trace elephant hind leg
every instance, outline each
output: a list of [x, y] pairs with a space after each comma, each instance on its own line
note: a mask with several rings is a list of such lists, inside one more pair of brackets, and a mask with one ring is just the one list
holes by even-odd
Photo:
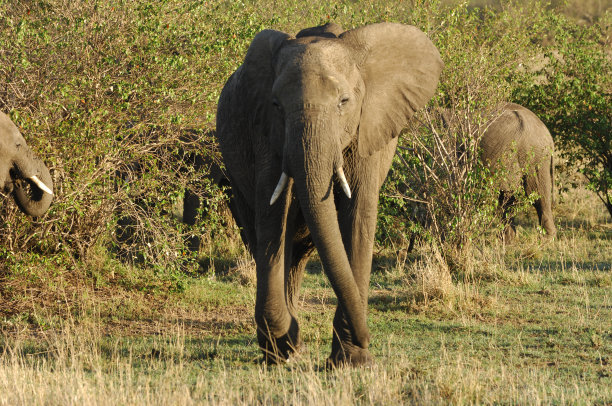
[[502, 223], [504, 227], [502, 237], [504, 244], [508, 244], [512, 243], [516, 236], [516, 230], [515, 219], [512, 213], [512, 208], [516, 201], [515, 196], [507, 192], [501, 191], [499, 195], [499, 206], [501, 210]]
[[556, 236], [557, 231], [554, 222], [552, 214], [551, 199], [549, 198], [540, 198], [534, 202], [534, 206], [537, 212], [540, 226], [546, 231], [547, 237], [551, 238]]
[[[197, 193], [194, 193], [191, 189], [187, 188], [184, 195], [183, 202], [183, 221], [184, 223], [192, 226], [196, 224], [198, 211], [201, 205], [200, 199]], [[191, 235], [187, 237], [186, 244], [190, 252], [197, 252], [200, 247], [201, 239], [199, 235]]]
[[535, 192], [540, 197], [533, 203], [538, 215], [539, 225], [546, 231], [547, 237], [554, 237], [557, 231], [554, 222], [552, 211], [553, 200], [552, 191], [552, 172], [544, 168], [538, 169], [534, 177], [525, 183], [525, 191], [527, 195]]
[[240, 229], [240, 235], [243, 242], [253, 257], [255, 258], [256, 254], [255, 250], [257, 246], [257, 241], [254, 222], [255, 214], [245, 199], [240, 192], [234, 188], [231, 188], [229, 195], [229, 207], [233, 217], [237, 225]]

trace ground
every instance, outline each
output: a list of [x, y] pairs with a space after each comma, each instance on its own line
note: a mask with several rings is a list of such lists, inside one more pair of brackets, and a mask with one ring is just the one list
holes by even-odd
[[[0, 324], [0, 404], [28, 403], [34, 399], [50, 399], [50, 403], [163, 403], [168, 400], [180, 404], [202, 401], [217, 403], [291, 402], [296, 403], [376, 402], [521, 403], [608, 403], [611, 398], [612, 308], [610, 300], [612, 253], [612, 224], [593, 196], [585, 191], [574, 191], [557, 205], [556, 212], [566, 216], [558, 220], [560, 232], [557, 241], [545, 241], [534, 226], [534, 212], [519, 218], [519, 241], [508, 248], [493, 244], [503, 258], [499, 263], [478, 263], [471, 275], [454, 275], [450, 283], [426, 275], [433, 268], [430, 254], [425, 247], [410, 255], [383, 250], [375, 257], [369, 303], [369, 320], [375, 364], [369, 369], [326, 371], [324, 359], [330, 351], [332, 318], [336, 299], [316, 257], [309, 263], [300, 301], [300, 321], [307, 350], [287, 365], [269, 368], [260, 364], [253, 314], [255, 289], [251, 279], [210, 273], [183, 279], [179, 289], [109, 285], [97, 288], [91, 284], [57, 283], [54, 298], [40, 301], [40, 289], [21, 286], [23, 292], [4, 302]], [[5, 294], [14, 291], [6, 279], [2, 282]], [[586, 198], [593, 209], [575, 206]], [[247, 262], [242, 261], [243, 273], [252, 272]]]

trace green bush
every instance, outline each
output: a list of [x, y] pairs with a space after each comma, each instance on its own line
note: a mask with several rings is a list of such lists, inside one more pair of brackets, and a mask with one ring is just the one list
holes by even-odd
[[[0, 233], [0, 245], [10, 247], [12, 251], [34, 250], [47, 255], [57, 254], [86, 259], [91, 248], [102, 243], [111, 252], [119, 252], [162, 269], [179, 267], [186, 252], [186, 235], [192, 232], [170, 215], [188, 185], [198, 185], [199, 193], [217, 201], [221, 195], [206, 181], [210, 164], [195, 169], [186, 158], [197, 155], [212, 163], [217, 157], [210, 130], [214, 125], [214, 110], [222, 81], [236, 65], [229, 65], [243, 49], [243, 43], [222, 28], [224, 23], [210, 24], [210, 19], [227, 19], [228, 9], [220, 5], [137, 2], [0, 2], [0, 109], [9, 113], [29, 143], [49, 166], [55, 179], [56, 198], [49, 212], [35, 223], [19, 213], [6, 199]], [[200, 229], [214, 230], [220, 219], [209, 216]], [[257, 27], [244, 27], [239, 37], [252, 37]], [[219, 69], [219, 58], [227, 65]]]

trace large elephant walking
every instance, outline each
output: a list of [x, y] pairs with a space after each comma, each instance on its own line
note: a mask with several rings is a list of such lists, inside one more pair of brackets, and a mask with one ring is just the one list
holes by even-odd
[[12, 192], [16, 203], [25, 214], [35, 217], [43, 215], [49, 209], [53, 196], [53, 185], [49, 171], [43, 162], [36, 157], [15, 125], [8, 116], [0, 112], [0, 188], [7, 192]]
[[546, 126], [533, 112], [522, 106], [512, 103], [507, 103], [500, 114], [489, 126], [483, 135], [480, 144], [484, 161], [494, 169], [503, 168], [505, 172], [500, 189], [500, 201], [506, 226], [504, 232], [504, 242], [511, 242], [515, 236], [514, 218], [510, 214], [511, 206], [516, 200], [512, 192], [521, 186], [527, 196], [536, 192], [538, 197], [534, 204], [540, 223], [549, 237], [554, 237], [556, 233], [552, 211], [554, 179], [554, 145], [553, 140]]
[[257, 275], [256, 318], [259, 345], [266, 361], [273, 363], [287, 359], [301, 344], [296, 316], [296, 298], [308, 257], [316, 247], [338, 301], [333, 324], [334, 329], [330, 365], [367, 363], [372, 360], [368, 348], [370, 339], [366, 316], [379, 190], [388, 172], [397, 144], [397, 137], [415, 111], [423, 107], [434, 94], [443, 65], [438, 51], [426, 35], [415, 27], [390, 23], [381, 23], [346, 31], [334, 24], [302, 30], [295, 38], [281, 32], [266, 29], [255, 37], [242, 64], [227, 82], [220, 97], [217, 114], [217, 135], [232, 189], [236, 220], [243, 229], [243, 239], [256, 260]]

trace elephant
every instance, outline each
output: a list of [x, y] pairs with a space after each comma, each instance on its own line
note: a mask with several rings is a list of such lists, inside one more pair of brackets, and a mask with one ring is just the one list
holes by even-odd
[[514, 239], [516, 234], [514, 217], [510, 214], [512, 205], [517, 200], [512, 192], [522, 187], [526, 195], [536, 192], [538, 196], [533, 204], [537, 212], [540, 226], [544, 228], [548, 237], [555, 237], [556, 231], [552, 211], [554, 189], [554, 145], [552, 136], [543, 122], [530, 110], [520, 105], [513, 103], [505, 103], [499, 115], [490, 122], [480, 141], [480, 147], [483, 160], [494, 172], [502, 168], [506, 171], [500, 185], [499, 201], [505, 226], [503, 236], [504, 242], [509, 243]]
[[370, 334], [367, 324], [367, 303], [380, 188], [389, 171], [396, 148], [398, 135], [416, 111], [425, 106], [435, 93], [443, 65], [439, 52], [425, 34], [415, 27], [396, 23], [379, 23], [345, 31], [338, 25], [331, 23], [300, 31], [295, 37], [270, 29], [259, 32], [253, 39], [242, 64], [227, 81], [220, 95], [217, 111], [217, 138], [230, 185], [236, 223], [242, 228], [243, 241], [255, 259], [257, 279], [255, 313], [258, 343], [266, 363], [283, 363], [302, 346], [296, 312], [297, 298], [307, 260], [315, 248], [338, 301], [333, 322], [332, 351], [326, 363], [329, 367], [369, 364], [374, 360], [369, 351]]
[[17, 205], [23, 213], [33, 217], [40, 217], [48, 210], [53, 199], [53, 184], [49, 170], [41, 160], [31, 150], [15, 125], [5, 113], [0, 112], [0, 187], [7, 193], [12, 193]]
[[[178, 177], [183, 177], [187, 173], [197, 173], [202, 180], [206, 179], [210, 184], [222, 188], [228, 185], [219, 159], [209, 148], [201, 150], [202, 140], [214, 139], [214, 131], [197, 128], [186, 128], [176, 133], [178, 142], [172, 149], [162, 148], [147, 152], [159, 158], [153, 162], [158, 170], [170, 171]], [[129, 195], [129, 202], [119, 205], [115, 214], [117, 218], [117, 226], [113, 234], [112, 249], [121, 260], [127, 263], [144, 263], [143, 251], [152, 245], [151, 235], [141, 223], [143, 219], [134, 214], [134, 208], [127, 208], [130, 204], [139, 207], [139, 213], [148, 213], [154, 210], [155, 200]], [[198, 222], [201, 210], [208, 211], [209, 199], [218, 198], [207, 191], [198, 194], [195, 185], [188, 185], [183, 191], [183, 198], [174, 205], [168, 214], [180, 222], [192, 226]], [[139, 181], [150, 170], [151, 160], [147, 162], [139, 159], [124, 162], [115, 172], [115, 191], [134, 189], [132, 184]], [[189, 234], [184, 241], [187, 249], [192, 252], [199, 252], [201, 238], [194, 234]], [[228, 208], [220, 203], [217, 209], [222, 210]], [[221, 217], [229, 219], [230, 215], [222, 212]]]

